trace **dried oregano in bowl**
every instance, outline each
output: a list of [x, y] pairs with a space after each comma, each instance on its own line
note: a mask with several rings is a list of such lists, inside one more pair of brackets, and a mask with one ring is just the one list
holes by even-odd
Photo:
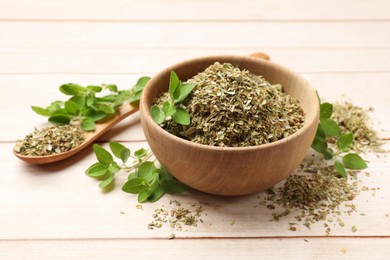
[[[216, 62], [204, 70], [188, 80], [185, 84], [195, 86], [186, 98], [175, 107], [181, 110], [186, 110], [190, 117], [188, 124], [183, 124], [178, 120], [172, 120], [168, 115], [167, 119], [159, 123], [165, 130], [177, 136], [196, 143], [224, 147], [236, 147], [253, 146], [270, 143], [284, 138], [294, 133], [303, 126], [305, 116], [298, 100], [283, 91], [282, 85], [269, 83], [261, 76], [255, 75], [247, 70], [243, 70], [229, 63], [222, 63]], [[162, 107], [169, 101], [171, 93], [166, 91], [155, 100], [155, 106]]]

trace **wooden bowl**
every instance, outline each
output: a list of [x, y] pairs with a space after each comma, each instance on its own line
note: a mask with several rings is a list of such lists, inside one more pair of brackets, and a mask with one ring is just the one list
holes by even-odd
[[[267, 189], [284, 179], [297, 167], [307, 153], [315, 136], [319, 115], [319, 103], [315, 91], [305, 79], [290, 70], [272, 62], [251, 57], [231, 56], [214, 56], [189, 60], [180, 63], [166, 69], [154, 76], [145, 88], [140, 102], [141, 120], [144, 132], [152, 151], [161, 164], [166, 167], [173, 176], [190, 187], [208, 193], [229, 196], [251, 194]], [[175, 136], [166, 131], [154, 122], [149, 112], [153, 101], [160, 93], [168, 90], [170, 73], [172, 70], [176, 72], [181, 80], [185, 81], [205, 69], [216, 61], [232, 63], [242, 69], [246, 69], [257, 75], [263, 75], [265, 79], [274, 84], [279, 83], [283, 85], [284, 91], [298, 99], [305, 114], [305, 122], [302, 128], [287, 138], [268, 144], [248, 147], [219, 147], [197, 144]]]

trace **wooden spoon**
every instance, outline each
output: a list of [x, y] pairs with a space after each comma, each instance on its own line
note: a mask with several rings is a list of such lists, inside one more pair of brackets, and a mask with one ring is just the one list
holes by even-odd
[[[118, 123], [125, 118], [130, 115], [139, 110], [139, 107], [132, 106], [128, 104], [122, 105], [113, 118], [101, 124], [96, 124], [95, 132], [85, 132], [84, 139], [83, 143], [77, 147], [67, 152], [56, 154], [44, 156], [25, 156], [18, 153], [14, 151], [15, 156], [24, 161], [33, 164], [46, 164], [62, 160], [67, 158], [77, 153], [83, 149]], [[260, 52], [256, 52], [248, 56], [268, 60], [270, 59], [268, 55], [264, 53]]]
[[79, 152], [118, 123], [135, 112], [139, 110], [139, 106], [132, 106], [128, 104], [123, 104], [118, 110], [114, 117], [100, 124], [96, 124], [95, 132], [85, 132], [84, 136], [84, 140], [82, 144], [75, 148], [69, 151], [57, 154], [50, 155], [44, 156], [25, 156], [18, 153], [14, 150], [14, 154], [20, 159], [26, 162], [33, 164], [46, 164], [62, 160], [67, 158]]

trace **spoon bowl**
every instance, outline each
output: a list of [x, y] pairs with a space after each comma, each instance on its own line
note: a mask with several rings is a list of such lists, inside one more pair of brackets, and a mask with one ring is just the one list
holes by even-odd
[[[192, 188], [208, 193], [229, 196], [251, 194], [271, 187], [287, 177], [293, 169], [297, 167], [307, 153], [313, 140], [317, 127], [319, 115], [319, 102], [315, 91], [306, 80], [292, 71], [278, 64], [258, 58], [242, 56], [213, 56], [185, 61], [170, 67], [157, 74], [146, 86], [140, 101], [141, 122], [149, 145], [155, 156], [168, 171], [180, 181]], [[220, 147], [197, 144], [175, 136], [166, 131], [154, 122], [150, 114], [150, 109], [156, 97], [168, 90], [170, 72], [174, 70], [183, 82], [202, 71], [217, 61], [221, 63], [227, 62], [237, 66], [241, 69], [246, 69], [257, 75], [261, 75], [272, 84], [281, 83], [285, 92], [298, 99], [305, 114], [305, 122], [303, 127], [293, 134], [283, 139], [272, 143], [248, 147]]]
[[95, 131], [91, 132], [84, 132], [84, 141], [80, 145], [73, 149], [69, 151], [61, 153], [44, 156], [25, 156], [17, 153], [14, 148], [14, 152], [15, 156], [24, 161], [33, 164], [46, 164], [55, 162], [63, 160], [81, 151], [98, 138], [118, 123], [125, 118], [129, 116], [135, 112], [139, 110], [138, 106], [132, 106], [129, 104], [124, 104], [119, 108], [114, 116], [108, 120], [102, 123], [96, 125]]

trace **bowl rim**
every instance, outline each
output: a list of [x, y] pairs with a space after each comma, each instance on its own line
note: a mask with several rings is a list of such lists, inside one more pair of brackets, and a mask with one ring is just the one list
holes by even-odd
[[[155, 74], [147, 84], [144, 89], [140, 99], [140, 107], [141, 121], [145, 120], [149, 126], [155, 128], [158, 134], [175, 142], [177, 142], [183, 145], [199, 149], [206, 149], [216, 151], [230, 152], [243, 151], [252, 151], [262, 149], [271, 149], [274, 147], [289, 143], [292, 140], [304, 134], [308, 129], [308, 128], [314, 124], [318, 124], [319, 116], [320, 110], [319, 112], [320, 105], [316, 91], [307, 80], [297, 73], [290, 69], [272, 61], [262, 59], [248, 56], [234, 55], [212, 55], [189, 59], [174, 64]], [[169, 74], [174, 68], [191, 65], [194, 62], [209, 61], [214, 60], [215, 63], [219, 59], [246, 60], [259, 63], [268, 66], [273, 66], [284, 72], [293, 75], [306, 83], [309, 88], [311, 97], [317, 105], [314, 107], [309, 118], [305, 110], [305, 118], [304, 125], [294, 133], [284, 138], [270, 143], [252, 146], [242, 146], [238, 147], [224, 146], [223, 147], [196, 143], [174, 135], [165, 130], [153, 120], [150, 114], [150, 108], [148, 108], [146, 98], [149, 95], [151, 87], [159, 76], [167, 73]]]

